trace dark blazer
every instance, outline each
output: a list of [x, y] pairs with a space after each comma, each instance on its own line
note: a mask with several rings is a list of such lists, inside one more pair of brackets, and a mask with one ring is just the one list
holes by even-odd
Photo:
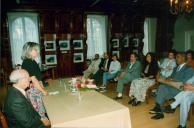
[[11, 87], [8, 92], [8, 94], [5, 101], [4, 111], [8, 122], [8, 127], [11, 128], [45, 128], [41, 120], [39, 115], [35, 110], [31, 104], [21, 92], [17, 89], [13, 87]]
[[[153, 76], [155, 78], [159, 70], [159, 67], [157, 61], [153, 61], [149, 64], [150, 63], [145, 63], [144, 70], [143, 68], [143, 73], [145, 76], [146, 77]], [[147, 65], [149, 65], [149, 68], [147, 73], [144, 72]]]
[[175, 68], [174, 69], [172, 74], [171, 77], [173, 80], [174, 81], [182, 82], [185, 83], [188, 79], [192, 77], [194, 73], [194, 70], [185, 64], [180, 70], [181, 71], [177, 71], [178, 66]]
[[[105, 60], [103, 57], [101, 60], [101, 63], [99, 65], [99, 69], [101, 69], [103, 67]], [[110, 64], [112, 60], [109, 58], [107, 66], [108, 71], [109, 70]]]

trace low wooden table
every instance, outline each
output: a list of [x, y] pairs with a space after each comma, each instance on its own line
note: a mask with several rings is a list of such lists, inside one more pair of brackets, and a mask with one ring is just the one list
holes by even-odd
[[131, 122], [130, 118], [129, 109], [126, 107], [103, 95], [93, 90], [81, 92], [82, 99], [80, 101], [77, 95], [65, 90], [63, 85], [64, 83], [57, 82], [55, 81], [54, 85], [47, 88], [48, 92], [58, 91], [59, 93], [60, 94], [45, 96], [43, 98], [44, 104], [48, 115], [51, 122], [52, 128], [106, 128], [131, 128]]

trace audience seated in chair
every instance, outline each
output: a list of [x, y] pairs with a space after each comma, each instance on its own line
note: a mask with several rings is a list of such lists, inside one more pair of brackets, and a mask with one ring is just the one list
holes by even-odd
[[93, 75], [98, 71], [100, 62], [101, 62], [101, 59], [99, 58], [99, 54], [95, 54], [95, 57], [92, 61], [88, 68], [89, 69], [86, 69], [83, 73], [83, 77], [87, 79], [89, 76]]
[[137, 55], [134, 53], [133, 52], [130, 56], [130, 61], [125, 69], [120, 71], [118, 76], [114, 79], [117, 80], [118, 80], [117, 87], [116, 92], [117, 90], [118, 95], [114, 98], [115, 100], [120, 99], [122, 99], [123, 91], [124, 84], [128, 84], [127, 83], [134, 80], [135, 79], [140, 78], [141, 70], [141, 64], [137, 59]]
[[159, 67], [158, 66], [158, 62], [156, 60], [154, 53], [149, 52], [146, 56], [146, 60], [142, 74], [142, 78], [139, 78], [132, 81], [130, 89], [129, 94], [130, 99], [128, 103], [131, 104], [133, 105], [131, 106], [136, 106], [142, 102], [146, 101], [145, 100], [146, 92], [148, 88], [154, 84], [155, 84], [155, 78], [158, 72]]
[[174, 69], [172, 74], [171, 77], [164, 79], [165, 84], [163, 83], [162, 83], [159, 85], [156, 100], [156, 104], [154, 108], [150, 110], [151, 115], [152, 114], [156, 114], [151, 118], [154, 119], [159, 119], [164, 117], [163, 112], [164, 108], [163, 107], [165, 101], [171, 99], [178, 94], [181, 90], [172, 86], [169, 84], [168, 83], [176, 82], [180, 82], [185, 83], [188, 79], [192, 77], [193, 73], [193, 69], [187, 66], [186, 63], [186, 58], [184, 53], [178, 53], [176, 56], [176, 61], [178, 65], [179, 66]]
[[113, 55], [112, 57], [112, 61], [110, 65], [109, 71], [108, 72], [104, 72], [103, 75], [103, 82], [101, 87], [99, 88], [101, 88], [100, 92], [106, 92], [106, 86], [107, 80], [109, 80], [115, 78], [118, 72], [121, 68], [121, 65], [119, 61], [118, 62], [118, 58], [117, 55]]
[[[183, 86], [183, 89], [185, 90], [182, 91], [173, 98], [174, 102], [167, 106], [166, 106], [164, 111], [167, 113], [174, 113], [176, 108], [180, 105], [180, 109], [179, 124], [178, 128], [186, 128], [186, 123], [188, 116], [189, 110], [192, 103], [194, 103], [194, 74], [193, 77], [188, 80]], [[190, 65], [193, 69], [194, 67], [194, 62], [193, 64], [194, 59], [192, 58], [190, 61], [189, 67]]]
[[96, 85], [98, 85], [102, 83], [102, 77], [104, 72], [108, 72], [109, 70], [110, 64], [112, 60], [109, 58], [109, 54], [108, 53], [104, 53], [104, 58], [101, 59], [101, 62], [99, 66], [99, 70], [93, 75], [93, 77], [95, 81]]
[[17, 69], [13, 71], [10, 76], [10, 81], [15, 84], [12, 85], [14, 86], [10, 88], [7, 95], [5, 102], [4, 108], [4, 112], [5, 112], [8, 124], [8, 127], [13, 128], [43, 128], [50, 125], [50, 123], [48, 119], [41, 119], [40, 115], [36, 112], [31, 103], [27, 99], [26, 93], [25, 90], [28, 86], [29, 88], [30, 80], [31, 80], [27, 71], [23, 69]]
[[193, 102], [194, 104], [194, 75], [193, 77], [189, 79], [186, 83], [185, 85], [184, 83], [184, 91], [182, 91], [175, 96], [174, 98], [174, 102], [171, 104], [167, 106], [166, 106], [164, 111], [167, 113], [171, 113], [175, 112], [176, 106], [177, 108], [179, 104], [180, 106], [180, 117], [179, 124], [178, 128], [186, 128], [186, 123], [190, 107]]
[[166, 78], [170, 76], [171, 76], [172, 73], [174, 68], [176, 67], [175, 52], [175, 50], [170, 50], [168, 53], [168, 58], [165, 58], [160, 66], [160, 77], [162, 78]]

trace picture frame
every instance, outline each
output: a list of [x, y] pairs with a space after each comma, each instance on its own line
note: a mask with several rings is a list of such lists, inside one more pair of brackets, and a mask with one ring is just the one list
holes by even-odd
[[46, 51], [56, 51], [56, 45], [55, 41], [46, 41], [44, 42], [45, 50]]
[[119, 59], [120, 57], [120, 51], [112, 51], [112, 55], [116, 54]]
[[75, 50], [79, 50], [83, 49], [83, 40], [73, 40], [73, 46]]
[[84, 62], [84, 58], [83, 53], [74, 53], [73, 62], [76, 63]]
[[59, 40], [59, 46], [61, 51], [63, 51], [70, 50], [70, 40]]
[[125, 48], [129, 47], [129, 37], [127, 36], [126, 37], [125, 36], [123, 40], [122, 43], [123, 41], [123, 45]]
[[133, 41], [133, 45], [134, 47], [138, 47], [139, 45], [139, 39], [138, 38], [134, 38]]
[[45, 64], [48, 65], [56, 65], [57, 63], [57, 59], [56, 55], [45, 55]]
[[112, 41], [112, 47], [114, 48], [118, 48], [119, 46], [119, 39], [112, 39], [111, 43]]
[[138, 54], [138, 49], [134, 49], [132, 50], [133, 52], [134, 53]]

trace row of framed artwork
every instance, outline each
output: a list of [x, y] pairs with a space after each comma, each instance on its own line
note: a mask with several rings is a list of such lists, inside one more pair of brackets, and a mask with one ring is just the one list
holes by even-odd
[[[56, 54], [48, 54], [50, 55], [45, 55], [45, 64], [48, 65], [56, 65], [57, 63], [57, 58]], [[79, 63], [84, 62], [84, 57], [83, 53], [74, 53], [73, 58], [73, 62], [75, 63]]]
[[[113, 39], [112, 39], [111, 43], [112, 41], [112, 48], [119, 48], [120, 40], [121, 39], [115, 38]], [[125, 48], [129, 47], [129, 37], [125, 37], [121, 42], [122, 42], [124, 48], [125, 46]], [[139, 43], [139, 39], [138, 38], [134, 38], [132, 41], [133, 48], [134, 47], [138, 47]]]
[[[57, 63], [57, 58], [56, 54], [48, 54], [50, 55], [45, 55], [45, 64], [48, 65], [56, 65]], [[75, 63], [79, 63], [84, 62], [84, 57], [83, 53], [74, 53], [73, 58], [73, 62]], [[112, 54], [116, 54], [120, 59], [120, 51], [112, 51]], [[132, 51], [138, 54], [138, 50], [135, 49], [135, 50]]]
[[[112, 55], [116, 55], [115, 54], [119, 57], [117, 58], [120, 58], [120, 51], [112, 51]], [[138, 54], [138, 50], [136, 49], [135, 49], [131, 52]]]
[[[70, 50], [70, 40], [59, 40], [59, 46], [61, 51], [65, 51]], [[56, 51], [56, 42], [54, 41], [46, 41], [44, 42], [45, 50], [46, 51]], [[73, 40], [73, 44], [74, 50], [82, 50], [83, 48], [83, 40]]]

